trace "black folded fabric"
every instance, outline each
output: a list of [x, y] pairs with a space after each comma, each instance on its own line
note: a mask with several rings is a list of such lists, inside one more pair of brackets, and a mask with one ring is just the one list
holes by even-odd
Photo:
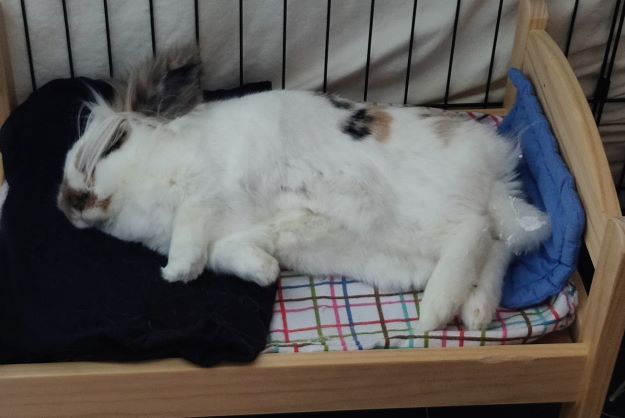
[[[89, 97], [87, 84], [105, 92], [109, 87], [105, 83], [84, 79], [52, 81], [39, 89], [11, 115], [0, 132], [0, 146], [10, 190], [3, 209], [0, 230], [0, 363], [10, 363], [91, 360], [132, 361], [168, 357], [182, 357], [202, 366], [210, 366], [222, 361], [252, 361], [265, 345], [275, 294], [275, 287], [262, 288], [234, 277], [207, 272], [191, 283], [168, 283], [161, 279], [159, 269], [167, 259], [137, 244], [123, 242], [95, 230], [79, 230], [73, 227], [56, 207], [56, 196], [61, 179], [65, 154], [77, 137], [77, 116], [82, 100]], [[206, 98], [219, 99], [270, 89], [270, 83], [258, 83], [232, 90], [207, 93]]]

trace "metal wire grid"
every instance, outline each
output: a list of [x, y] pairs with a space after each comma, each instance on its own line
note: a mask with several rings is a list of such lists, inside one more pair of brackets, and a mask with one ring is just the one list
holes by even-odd
[[[625, 103], [625, 98], [608, 98], [611, 76], [613, 72], [621, 34], [625, 17], [625, 3], [621, 0], [615, 0], [608, 39], [606, 45], [603, 59], [594, 94], [588, 99], [596, 121], [600, 125], [605, 103]], [[502, 11], [503, 0], [498, 0], [498, 9], [496, 23], [493, 33], [493, 37], [488, 74], [483, 101], [477, 102], [449, 103], [450, 87], [453, 72], [454, 56], [462, 0], [456, 0], [455, 11], [444, 96], [442, 103], [429, 103], [428, 105], [450, 108], [470, 107], [479, 108], [501, 107], [503, 103], [490, 101], [490, 91]], [[33, 57], [30, 39], [26, 0], [20, 0], [32, 90], [38, 89], [33, 63]], [[363, 100], [367, 99], [369, 83], [371, 49], [373, 34], [373, 24], [376, 4], [375, 0], [369, 0], [369, 22]], [[406, 104], [410, 85], [410, 73], [414, 40], [414, 29], [417, 12], [418, 0], [413, 0], [412, 16], [408, 49], [403, 101]], [[238, 4], [233, 2], [238, 9], [239, 42], [239, 83], [244, 84], [244, 49], [243, 0], [238, 0]], [[332, 0], [326, 0], [326, 22], [323, 79], [322, 90], [326, 91], [328, 83], [328, 58], [332, 4]], [[286, 70], [287, 20], [287, 0], [283, 0], [282, 11], [282, 43], [281, 86], [284, 90], [287, 75]], [[111, 33], [108, 0], [101, 0], [105, 21], [109, 74], [114, 77], [113, 52], [111, 45]], [[60, 0], [62, 4], [70, 76], [75, 77], [66, 0]], [[570, 19], [569, 28], [563, 53], [568, 56], [575, 29], [579, 0], [575, 0]], [[153, 0], [149, 0], [151, 47], [154, 54], [157, 50], [155, 31], [154, 6]], [[194, 0], [195, 42], [200, 43], [200, 28], [199, 11], [202, 1]], [[625, 188], [625, 164], [621, 171], [617, 185], [619, 192]]]
[[[625, 102], [625, 98], [607, 98], [609, 84], [614, 65], [625, 15], [625, 10], [622, 6], [622, 0], [616, 0], [609, 34], [596, 90], [590, 101], [596, 120], [600, 122], [604, 104]], [[444, 107], [500, 107], [502, 102], [490, 102], [489, 98], [503, 3], [503, 0], [499, 0], [496, 24], [494, 31], [487, 81], [482, 102], [448, 103], [453, 67], [454, 55], [460, 11], [461, 0], [456, 0], [456, 5], [443, 103], [432, 103]], [[20, 0], [32, 89], [38, 89], [33, 63], [33, 59], [25, 0]], [[375, 0], [369, 0], [370, 13], [365, 74], [365, 83], [363, 91], [363, 100], [367, 100], [369, 77], [371, 48], [373, 33], [373, 21], [375, 10]], [[413, 7], [404, 92], [404, 103], [406, 103], [410, 82], [410, 72], [414, 39], [414, 27], [417, 14], [418, 0], [413, 0]], [[102, 4], [105, 21], [109, 75], [114, 77], [113, 56], [108, 8], [108, 0], [102, 0]], [[332, 0], [326, 0], [327, 10], [324, 59], [323, 92], [327, 90], [328, 57]], [[238, 0], [239, 30], [239, 83], [243, 84], [244, 57], [243, 52], [243, 0]], [[62, 4], [70, 76], [74, 78], [74, 71], [68, 14], [66, 0], [60, 0]], [[285, 87], [286, 74], [287, 0], [283, 0], [282, 37], [282, 88]], [[568, 55], [573, 36], [579, 1], [575, 0], [570, 22], [564, 53]], [[153, 0], [149, 0], [151, 47], [154, 54], [157, 50], [155, 31], [154, 8]], [[194, 18], [196, 43], [200, 42], [199, 0], [194, 0]]]
[[[500, 107], [503, 103], [489, 101], [489, 97], [503, 2], [503, 0], [498, 0], [498, 9], [497, 20], [493, 40], [486, 88], [484, 94], [484, 101], [449, 104], [450, 86], [453, 68], [454, 55], [460, 12], [461, 0], [456, 0], [456, 4], [451, 47], [449, 53], [449, 61], [443, 102], [429, 104], [449, 108], [470, 106], [487, 108]], [[32, 89], [36, 90], [38, 86], [34, 69], [32, 49], [30, 40], [26, 0], [21, 0], [21, 8]], [[375, 0], [369, 0], [369, 21], [365, 75], [365, 81], [363, 91], [363, 100], [367, 99], [369, 84], [371, 49], [373, 34], [373, 22], [375, 10]], [[404, 103], [406, 103], [410, 84], [410, 71], [412, 59], [412, 51], [414, 43], [414, 27], [417, 14], [418, 0], [413, 0], [412, 15], [404, 91]], [[326, 20], [323, 83], [322, 90], [326, 91], [328, 83], [328, 58], [332, 4], [332, 0], [326, 0]], [[115, 74], [113, 63], [113, 52], [111, 46], [111, 33], [108, 0], [102, 0], [102, 5], [105, 21], [109, 74], [112, 78]], [[243, 85], [244, 56], [243, 33], [244, 29], [243, 20], [243, 0], [238, 0], [238, 14], [239, 36], [239, 83]], [[281, 68], [282, 72], [281, 87], [285, 88], [286, 75], [287, 7], [287, 0], [283, 0], [282, 33], [282, 59]], [[70, 72], [70, 76], [74, 78], [74, 70], [67, 7], [66, 0], [60, 0], [63, 8], [63, 15]], [[149, 0], [150, 28], [152, 53], [156, 53], [157, 49], [155, 30], [154, 7], [153, 0]], [[194, 0], [194, 13], [195, 35], [196, 43], [200, 42], [200, 31], [199, 10], [202, 1]]]

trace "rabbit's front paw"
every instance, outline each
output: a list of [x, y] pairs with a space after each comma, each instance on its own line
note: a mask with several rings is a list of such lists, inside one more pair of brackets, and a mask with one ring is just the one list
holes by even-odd
[[161, 269], [162, 278], [169, 282], [176, 282], [181, 281], [186, 283], [197, 278], [202, 272], [205, 264], [201, 263], [186, 262], [174, 260], [170, 260], [166, 266]]
[[275, 258], [263, 251], [258, 249], [251, 249], [250, 251], [246, 252], [244, 257], [239, 260], [240, 264], [238, 269], [242, 278], [256, 283], [262, 286], [266, 286], [276, 281], [277, 277], [279, 276], [280, 270], [279, 264]]

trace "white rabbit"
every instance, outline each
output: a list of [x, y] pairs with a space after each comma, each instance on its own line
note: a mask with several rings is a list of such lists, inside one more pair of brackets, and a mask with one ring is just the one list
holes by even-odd
[[138, 68], [110, 103], [95, 94], [86, 128], [67, 156], [57, 204], [76, 227], [96, 227], [120, 239], [139, 242], [169, 257], [161, 275], [168, 281], [193, 281], [206, 267], [266, 285], [275, 281], [281, 266], [309, 274], [345, 274], [384, 289], [426, 288], [419, 323], [423, 331], [441, 328], [458, 313], [469, 329], [480, 329], [490, 322], [500, 299], [503, 276], [512, 254], [532, 250], [551, 233], [547, 216], [523, 200], [515, 172], [519, 153], [514, 141], [497, 136], [491, 129], [458, 116], [427, 108], [389, 107], [357, 103], [336, 97], [300, 91], [272, 91], [202, 105], [199, 79], [201, 64], [196, 51], [179, 47]]

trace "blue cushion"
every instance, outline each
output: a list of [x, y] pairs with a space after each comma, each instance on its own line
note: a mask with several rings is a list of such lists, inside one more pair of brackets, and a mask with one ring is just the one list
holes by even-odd
[[517, 90], [516, 103], [499, 128], [499, 134], [519, 139], [523, 156], [519, 169], [522, 182], [529, 202], [547, 212], [551, 220], [552, 234], [549, 240], [542, 244], [539, 250], [517, 257], [512, 263], [505, 278], [502, 306], [509, 308], [521, 308], [537, 304], [558, 293], [564, 286], [576, 268], [585, 222], [585, 216], [575, 189], [574, 181], [559, 153], [558, 146], [530, 83], [519, 70], [511, 69], [508, 76]]

